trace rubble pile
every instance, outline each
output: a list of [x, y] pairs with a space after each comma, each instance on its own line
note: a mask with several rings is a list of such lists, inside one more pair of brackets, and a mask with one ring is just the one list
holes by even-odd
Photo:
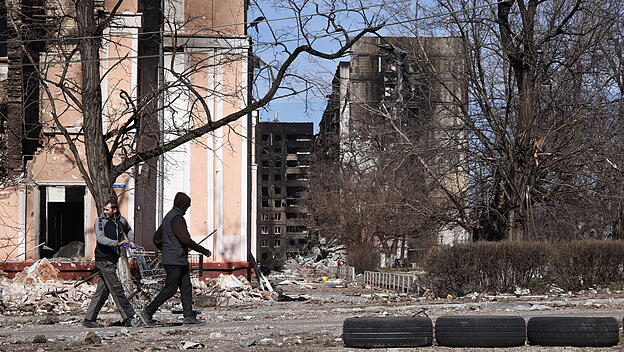
[[[295, 258], [296, 263], [302, 266], [322, 271], [331, 266], [337, 266], [338, 261], [340, 260], [344, 261], [346, 257], [346, 251], [344, 246], [325, 246], [321, 245], [320, 247], [314, 247], [308, 255], [304, 256], [299, 256]], [[293, 266], [292, 261], [289, 265]], [[288, 266], [284, 265], [287, 269]]]
[[277, 300], [278, 294], [273, 292], [266, 291], [262, 291], [253, 288], [249, 281], [243, 276], [227, 275], [221, 274], [215, 279], [205, 281], [194, 278], [191, 280], [196, 295], [206, 295], [216, 297], [216, 306], [234, 306], [246, 303], [268, 300]]
[[14, 279], [0, 278], [0, 312], [9, 315], [18, 315], [29, 313], [64, 314], [69, 312], [85, 310], [95, 290], [95, 285], [86, 283], [74, 288], [73, 282], [65, 282], [59, 281], [59, 271], [51, 265], [46, 258], [39, 260], [16, 275]]

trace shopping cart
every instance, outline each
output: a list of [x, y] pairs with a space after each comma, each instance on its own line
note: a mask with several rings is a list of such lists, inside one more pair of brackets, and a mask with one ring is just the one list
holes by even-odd
[[128, 298], [136, 309], [141, 309], [152, 300], [162, 287], [164, 283], [166, 275], [160, 260], [160, 254], [155, 251], [149, 251], [144, 248], [139, 246], [129, 248], [130, 259], [134, 262], [134, 282], [137, 288]]
[[[128, 296], [129, 300], [136, 309], [143, 309], [158, 293], [164, 284], [166, 278], [166, 274], [160, 258], [160, 252], [154, 251], [149, 251], [139, 245], [131, 248], [127, 246], [130, 258], [134, 263], [134, 283], [137, 287], [135, 291]], [[195, 278], [203, 276], [203, 255], [193, 254], [188, 255], [191, 278]]]

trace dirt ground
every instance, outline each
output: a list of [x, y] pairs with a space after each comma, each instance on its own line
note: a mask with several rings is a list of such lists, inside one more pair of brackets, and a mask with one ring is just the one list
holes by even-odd
[[[0, 351], [142, 351], [181, 350], [184, 342], [200, 343], [206, 350], [229, 351], [352, 351], [356, 349], [345, 348], [340, 338], [344, 319], [355, 316], [411, 316], [425, 313], [433, 319], [440, 316], [473, 314], [488, 315], [519, 315], [526, 318], [541, 315], [614, 316], [620, 323], [624, 315], [624, 292], [608, 293], [585, 293], [572, 295], [511, 297], [507, 296], [455, 299], [443, 299], [427, 300], [423, 298], [402, 296], [375, 289], [350, 287], [332, 288], [327, 282], [316, 282], [305, 288], [297, 285], [282, 285], [286, 293], [307, 295], [311, 298], [304, 302], [262, 302], [236, 307], [194, 307], [202, 311], [201, 316], [207, 323], [202, 326], [184, 326], [179, 323], [181, 318], [168, 312], [158, 312], [154, 318], [170, 326], [150, 328], [109, 327], [90, 329], [82, 327], [79, 323], [83, 315], [48, 316], [44, 315], [4, 316], [0, 318]], [[424, 348], [408, 349], [392, 349], [398, 351], [495, 351], [499, 349], [464, 349], [433, 346]], [[525, 346], [505, 349], [509, 351], [575, 351], [581, 348], [549, 348]], [[103, 313], [100, 317], [101, 322], [110, 323], [120, 318], [116, 313]], [[102, 338], [100, 342], [86, 339], [88, 332], [93, 332]], [[586, 350], [624, 350], [624, 345], [611, 348], [581, 349]], [[368, 351], [379, 351], [387, 349], [372, 349]]]

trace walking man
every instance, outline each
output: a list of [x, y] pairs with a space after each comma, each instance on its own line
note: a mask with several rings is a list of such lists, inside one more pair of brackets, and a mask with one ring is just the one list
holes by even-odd
[[116, 272], [122, 244], [133, 245], [134, 234], [126, 219], [120, 215], [116, 200], [107, 201], [102, 214], [96, 221], [95, 228], [97, 243], [95, 250], [95, 262], [100, 278], [95, 293], [87, 310], [83, 325], [90, 328], [103, 327], [96, 321], [99, 312], [111, 293], [118, 311], [121, 315], [123, 326], [130, 326], [135, 313], [133, 308], [125, 295], [124, 290]]
[[164, 286], [150, 304], [139, 313], [139, 317], [146, 326], [154, 326], [155, 322], [152, 317], [161, 305], [173, 296], [179, 288], [184, 316], [184, 324], [203, 324], [204, 322], [197, 320], [192, 308], [192, 288], [189, 269], [188, 254], [189, 248], [208, 256], [212, 255], [210, 251], [192, 240], [183, 216], [191, 204], [191, 197], [179, 191], [174, 198], [174, 206], [167, 214], [154, 235], [153, 241], [157, 248], [162, 251], [162, 261], [166, 274], [166, 278]]

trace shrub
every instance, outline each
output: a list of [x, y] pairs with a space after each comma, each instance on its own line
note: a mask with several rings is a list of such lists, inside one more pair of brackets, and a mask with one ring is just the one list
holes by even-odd
[[439, 247], [431, 251], [425, 260], [425, 268], [430, 285], [436, 294], [443, 296], [447, 294], [463, 295], [472, 291], [497, 293], [506, 292], [513, 292], [516, 287], [533, 288], [541, 284], [547, 256], [544, 246], [538, 243], [488, 242], [477, 242], [452, 246]]
[[551, 245], [552, 256], [550, 260], [549, 275], [551, 282], [565, 290], [573, 290], [586, 289], [598, 286], [607, 286], [613, 283], [624, 283], [624, 241], [575, 241], [575, 242], [559, 243]]

